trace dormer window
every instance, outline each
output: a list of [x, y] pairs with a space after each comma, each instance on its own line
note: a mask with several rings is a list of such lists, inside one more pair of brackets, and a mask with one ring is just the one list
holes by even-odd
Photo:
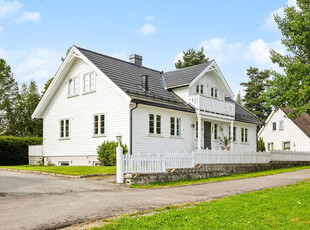
[[84, 93], [91, 92], [95, 91], [95, 73], [93, 72], [89, 73], [88, 73], [83, 76], [84, 89]]

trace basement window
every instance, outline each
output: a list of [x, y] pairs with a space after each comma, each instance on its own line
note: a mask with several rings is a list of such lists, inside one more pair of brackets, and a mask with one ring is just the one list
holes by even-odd
[[69, 166], [69, 161], [61, 161], [60, 163], [59, 161], [59, 166]]

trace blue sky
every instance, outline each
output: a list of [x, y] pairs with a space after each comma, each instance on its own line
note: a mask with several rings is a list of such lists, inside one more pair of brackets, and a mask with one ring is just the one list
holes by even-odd
[[130, 54], [135, 53], [143, 56], [143, 65], [154, 69], [166, 71], [175, 69], [174, 63], [181, 55], [183, 51], [189, 48], [199, 49], [203, 45], [207, 57], [215, 59], [235, 94], [241, 89], [240, 82], [247, 81], [246, 69], [252, 66], [262, 69], [277, 68], [269, 61], [269, 49], [275, 49], [282, 53], [286, 52], [280, 41], [281, 35], [271, 16], [275, 13], [282, 15], [284, 5], [296, 5], [295, 0], [238, 0], [170, 1], [140, 1], [136, 0], [126, 1], [116, 1], [44, 0], [25, 1], [21, 0], [0, 0], [0, 58], [4, 58], [12, 68], [15, 77], [20, 84], [35, 79], [41, 91], [45, 82], [55, 74], [60, 64], [60, 58], [72, 44], [119, 58], [127, 60]]

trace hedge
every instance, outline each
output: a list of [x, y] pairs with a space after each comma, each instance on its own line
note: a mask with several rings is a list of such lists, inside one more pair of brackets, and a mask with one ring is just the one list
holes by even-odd
[[5, 165], [21, 165], [28, 164], [28, 146], [31, 145], [42, 145], [43, 138], [39, 137], [18, 137], [4, 136], [0, 136], [0, 165], [4, 166]]

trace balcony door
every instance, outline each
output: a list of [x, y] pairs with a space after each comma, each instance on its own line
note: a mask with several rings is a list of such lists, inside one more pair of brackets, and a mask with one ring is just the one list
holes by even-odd
[[205, 150], [206, 148], [211, 149], [211, 122], [208, 122], [204, 121], [204, 146]]

